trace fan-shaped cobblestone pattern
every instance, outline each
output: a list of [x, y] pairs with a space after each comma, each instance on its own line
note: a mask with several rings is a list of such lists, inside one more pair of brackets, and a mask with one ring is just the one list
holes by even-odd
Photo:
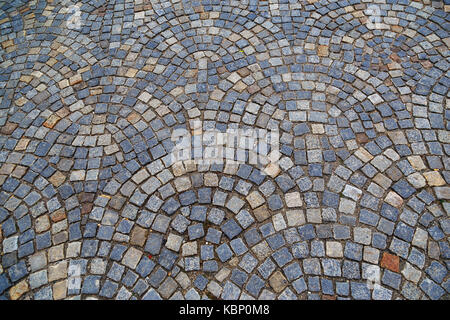
[[[373, 1], [256, 0], [236, 1], [84, 0], [22, 1], [0, 1], [0, 298], [7, 299], [447, 299], [449, 292], [450, 175], [448, 122], [449, 8], [440, 1]], [[222, 163], [200, 163], [193, 160], [173, 161], [174, 144], [173, 134], [177, 129], [194, 136], [209, 130], [224, 132], [231, 129], [278, 131], [279, 141], [278, 163], [242, 163], [230, 158]]]

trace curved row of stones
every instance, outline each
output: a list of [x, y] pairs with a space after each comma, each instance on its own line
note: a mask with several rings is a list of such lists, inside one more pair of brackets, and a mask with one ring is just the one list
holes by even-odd
[[[1, 297], [7, 299], [369, 299], [442, 299], [449, 295], [449, 209], [448, 58], [448, 16], [441, 2], [389, 1], [379, 5], [381, 20], [377, 29], [368, 25], [369, 2], [351, 1], [118, 1], [0, 1], [0, 93], [0, 201]], [[224, 132], [231, 128], [256, 128], [280, 131], [280, 160], [278, 166], [261, 167], [229, 161], [222, 164], [202, 165], [190, 160], [174, 163], [169, 155], [175, 146], [170, 134], [177, 128], [193, 132], [214, 129]], [[66, 27], [76, 5], [81, 19], [80, 29]]]

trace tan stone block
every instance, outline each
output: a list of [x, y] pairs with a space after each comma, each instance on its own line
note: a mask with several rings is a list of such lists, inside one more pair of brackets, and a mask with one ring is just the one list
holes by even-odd
[[41, 83], [42, 84], [39, 84], [36, 88], [37, 91], [41, 92], [45, 90], [46, 90], [47, 86], [45, 84]]
[[15, 101], [15, 104], [20, 107], [21, 107], [27, 103], [28, 101], [28, 99], [24, 97], [23, 97], [19, 98], [19, 99]]
[[354, 153], [359, 159], [360, 159], [365, 162], [367, 162], [373, 159], [374, 158], [365, 148], [361, 147]]
[[403, 199], [395, 192], [394, 191], [390, 191], [385, 198], [385, 202], [397, 208], [399, 208], [401, 207], [403, 203]]
[[266, 205], [262, 205], [253, 211], [254, 214], [256, 218], [259, 222], [263, 221], [269, 218], [270, 216], [269, 210], [268, 209]]
[[418, 172], [415, 172], [407, 177], [408, 182], [412, 184], [415, 188], [420, 188], [425, 187], [426, 183], [426, 181], [422, 174]]
[[264, 171], [265, 173], [273, 178], [275, 178], [281, 172], [280, 168], [277, 164], [273, 163], [269, 163], [265, 168]]
[[90, 90], [90, 95], [98, 95], [103, 93], [103, 89], [101, 88], [93, 88], [91, 89]]
[[169, 108], [168, 107], [164, 105], [161, 105], [155, 110], [157, 114], [161, 117], [162, 117], [171, 112]]
[[130, 243], [130, 244], [140, 246], [144, 246], [147, 236], [147, 230], [138, 226], [135, 226], [131, 234]]
[[49, 266], [48, 272], [48, 281], [50, 282], [54, 282], [52, 281], [63, 279], [67, 277], [67, 267], [68, 265], [67, 260], [58, 263], [54, 265]]
[[450, 187], [446, 186], [442, 186], [444, 187], [437, 187], [433, 188], [435, 192], [438, 199], [441, 199], [450, 200]]
[[324, 45], [319, 45], [317, 50], [318, 56], [320, 56], [325, 57], [329, 55], [329, 53], [328, 46]]
[[58, 187], [63, 184], [66, 179], [65, 175], [59, 171], [57, 171], [49, 178], [49, 182], [53, 184], [56, 187]]
[[18, 125], [14, 123], [7, 122], [0, 130], [0, 132], [6, 135], [10, 135], [17, 127]]
[[442, 186], [446, 184], [439, 172], [435, 171], [432, 171], [428, 172], [422, 173], [430, 186]]
[[42, 124], [46, 127], [49, 128], [53, 128], [57, 123], [60, 119], [60, 117], [55, 114], [53, 114]]
[[23, 75], [20, 77], [20, 81], [22, 81], [28, 83], [32, 81], [33, 79], [33, 77], [29, 75]]
[[48, 215], [43, 215], [35, 220], [35, 229], [37, 233], [41, 233], [46, 231], [50, 229], [50, 221], [48, 217]]
[[281, 272], [282, 271], [277, 270], [269, 279], [269, 283], [272, 288], [273, 288], [275, 292], [279, 293], [285, 289], [287, 287], [288, 283], [287, 279], [284, 276]]
[[6, 40], [8, 41], [3, 41], [2, 44], [3, 48], [7, 48], [14, 45], [14, 44], [13, 40]]
[[285, 194], [285, 200], [286, 204], [289, 208], [300, 207], [302, 206], [302, 201], [299, 192], [293, 192]]
[[52, 66], [58, 62], [55, 58], [54, 59], [53, 57], [49, 59], [46, 64], [50, 66]]
[[208, 172], [209, 173], [205, 173], [204, 178], [204, 182], [205, 186], [210, 186], [215, 187], [213, 186], [218, 186], [219, 180], [217, 174]]
[[53, 298], [56, 300], [61, 300], [66, 298], [67, 294], [67, 280], [63, 280], [63, 281], [58, 282], [53, 285]]
[[50, 217], [52, 222], [58, 222], [64, 220], [66, 218], [66, 214], [64, 208], [60, 208], [51, 214]]
[[175, 176], [180, 176], [187, 172], [186, 171], [185, 167], [184, 167], [182, 162], [181, 161], [179, 162], [175, 162], [172, 166], [172, 172], [174, 175]]
[[336, 241], [327, 241], [326, 244], [326, 252], [327, 256], [334, 258], [339, 258], [343, 257], [343, 248], [341, 243]]
[[62, 244], [57, 246], [51, 247], [48, 251], [48, 261], [51, 262], [52, 262], [64, 259], [64, 245]]
[[24, 294], [29, 291], [29, 287], [27, 281], [25, 280], [23, 280], [16, 285], [11, 288], [9, 292], [11, 300], [17, 300]]
[[419, 156], [410, 156], [407, 158], [413, 168], [417, 170], [422, 170], [426, 168], [426, 167], [421, 157]]
[[80, 74], [77, 74], [69, 78], [69, 84], [72, 86], [82, 82], [82, 78]]
[[302, 225], [306, 223], [305, 218], [304, 211], [302, 210], [290, 210], [286, 212], [286, 214], [287, 222], [289, 227]]
[[30, 141], [30, 139], [26, 138], [21, 138], [17, 144], [15, 148], [16, 151], [21, 151], [26, 150], [27, 147]]
[[242, 92], [243, 91], [248, 87], [247, 84], [246, 84], [242, 81], [238, 81], [234, 86], [233, 88], [238, 92]]
[[265, 200], [262, 196], [258, 191], [254, 191], [250, 193], [246, 198], [252, 209], [256, 208], [262, 205], [265, 201]]
[[63, 118], [69, 115], [70, 113], [70, 111], [65, 107], [64, 107], [60, 109], [55, 113], [61, 118]]
[[132, 78], [135, 77], [136, 73], [137, 75], [138, 70], [133, 68], [129, 68], [126, 73], [125, 76], [128, 77]]

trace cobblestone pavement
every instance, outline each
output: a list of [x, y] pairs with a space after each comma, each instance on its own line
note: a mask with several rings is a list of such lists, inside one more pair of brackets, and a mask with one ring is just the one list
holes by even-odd
[[[450, 291], [450, 237], [450, 135], [449, 84], [450, 8], [441, 1], [383, 0], [379, 1], [283, 0], [193, 0], [82, 0], [76, 3], [68, 0], [0, 0], [0, 298], [5, 299], [447, 299]], [[184, 129], [195, 137], [205, 129], [256, 128], [279, 132], [279, 162], [258, 166], [245, 161], [207, 164], [191, 159], [171, 162], [174, 129]], [[247, 158], [253, 151], [242, 149]]]

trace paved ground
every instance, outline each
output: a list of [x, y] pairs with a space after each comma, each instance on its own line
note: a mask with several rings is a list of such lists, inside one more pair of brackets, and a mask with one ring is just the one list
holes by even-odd
[[[83, 0], [77, 3], [57, 0], [0, 0], [0, 253], [0, 297], [6, 299], [337, 299], [446, 299], [449, 293], [450, 175], [449, 45], [450, 16], [442, 1], [383, 0], [379, 1], [252, 0], [236, 1]], [[228, 129], [278, 134], [279, 145], [270, 145], [270, 160], [250, 163], [257, 145], [228, 149], [236, 152], [221, 163], [201, 162], [198, 156], [175, 162], [171, 156], [178, 142], [172, 138], [175, 129], [185, 130], [183, 136], [194, 140], [205, 132], [224, 132]]]

